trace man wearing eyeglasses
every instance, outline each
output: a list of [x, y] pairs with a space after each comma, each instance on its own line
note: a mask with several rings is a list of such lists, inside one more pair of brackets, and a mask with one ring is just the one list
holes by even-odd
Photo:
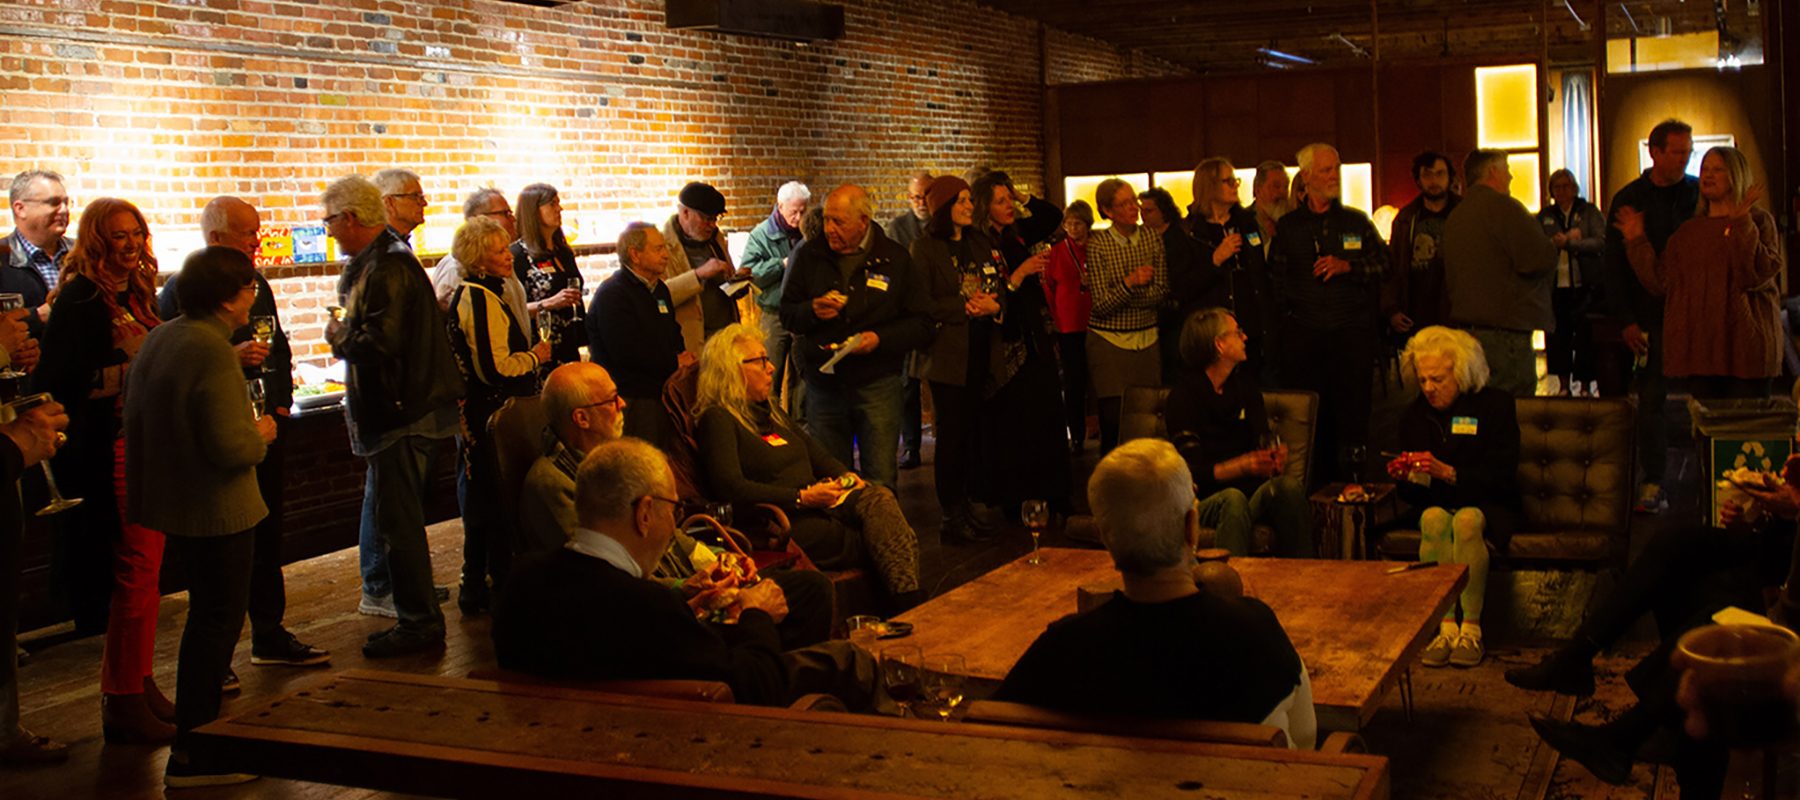
[[[510, 242], [518, 240], [516, 218], [503, 192], [491, 187], [484, 187], [470, 193], [463, 204], [464, 220], [471, 220], [479, 216], [484, 216], [499, 223], [506, 233]], [[432, 272], [432, 283], [440, 308], [447, 311], [454, 291], [462, 281], [462, 266], [453, 254], [446, 254], [437, 263]], [[536, 311], [535, 304], [529, 303], [522, 283], [516, 275], [507, 275], [503, 283], [504, 289], [503, 300], [512, 310], [516, 320], [533, 320]]]
[[725, 237], [717, 222], [726, 210], [725, 197], [715, 188], [702, 182], [691, 182], [680, 191], [675, 214], [662, 226], [661, 233], [668, 249], [667, 279], [686, 350], [697, 355], [708, 334], [739, 321], [738, 299], [749, 291], [749, 283], [736, 284], [729, 295], [721, 289], [729, 282], [748, 280], [751, 273], [732, 264]]
[[[913, 174], [908, 186], [909, 209], [892, 219], [885, 230], [889, 237], [909, 253], [912, 243], [923, 234], [924, 226], [930, 217], [927, 190], [934, 177], [929, 171], [919, 170]], [[914, 371], [910, 364], [904, 371], [902, 406], [900, 468], [905, 469], [917, 468], [921, 463], [922, 412], [920, 379], [911, 376]], [[923, 357], [915, 353], [908, 356], [908, 361]]]
[[43, 325], [49, 314], [48, 294], [57, 287], [62, 260], [73, 246], [73, 239], [65, 236], [70, 220], [70, 202], [60, 174], [45, 170], [27, 170], [12, 179], [9, 196], [15, 228], [12, 234], [0, 242], [0, 292], [23, 295], [26, 308], [34, 310], [25, 317], [32, 338], [41, 337]]
[[371, 179], [381, 191], [383, 204], [388, 226], [395, 230], [399, 237], [410, 248], [414, 247], [410, 237], [413, 231], [425, 222], [425, 211], [429, 204], [423, 191], [420, 177], [412, 171], [399, 168], [392, 168], [378, 171]]

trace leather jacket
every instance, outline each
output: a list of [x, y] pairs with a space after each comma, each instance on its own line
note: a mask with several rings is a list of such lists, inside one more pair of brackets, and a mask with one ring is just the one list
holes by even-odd
[[345, 320], [328, 335], [334, 356], [347, 361], [347, 404], [362, 439], [369, 441], [414, 422], [437, 409], [458, 400], [465, 388], [451, 348], [444, 319], [428, 277], [409, 247], [390, 228], [349, 261], [344, 268]]

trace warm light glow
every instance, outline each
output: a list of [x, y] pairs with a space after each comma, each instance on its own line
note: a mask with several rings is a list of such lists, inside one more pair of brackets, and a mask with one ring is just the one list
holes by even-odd
[[1538, 146], [1538, 92], [1537, 69], [1535, 65], [1527, 64], [1499, 67], [1484, 67], [1475, 69], [1476, 86], [1478, 146], [1485, 149], [1505, 149], [1534, 148]]
[[1169, 193], [1176, 206], [1185, 215], [1189, 206], [1193, 203], [1192, 181], [1193, 175], [1192, 170], [1183, 172], [1158, 172], [1151, 175], [1156, 187], [1161, 188]]
[[[1612, 39], [1607, 42], [1607, 68], [1609, 73], [1621, 73], [1716, 67], [1721, 52], [1717, 29], [1710, 29], [1692, 33], [1659, 37], [1648, 37]], [[1753, 56], [1753, 60], [1743, 63], [1762, 63]], [[1632, 53], [1635, 43], [1635, 61]]]
[[1102, 219], [1100, 204], [1095, 202], [1095, 193], [1100, 183], [1111, 177], [1118, 177], [1127, 181], [1135, 191], [1141, 191], [1150, 186], [1149, 173], [1139, 174], [1082, 176], [1068, 177], [1064, 178], [1064, 198], [1066, 203], [1079, 199], [1093, 205], [1097, 222], [1095, 229], [1109, 228], [1110, 223]]
[[1530, 211], [1535, 212], [1542, 206], [1541, 194], [1542, 186], [1540, 175], [1538, 153], [1526, 153], [1510, 154], [1507, 160], [1512, 176], [1509, 193]]
[[1340, 173], [1342, 189], [1342, 204], [1347, 207], [1366, 211], [1373, 207], [1372, 163], [1346, 163], [1341, 165]]
[[1372, 222], [1384, 240], [1391, 241], [1392, 226], [1399, 210], [1391, 205], [1384, 205], [1374, 211], [1371, 217]]

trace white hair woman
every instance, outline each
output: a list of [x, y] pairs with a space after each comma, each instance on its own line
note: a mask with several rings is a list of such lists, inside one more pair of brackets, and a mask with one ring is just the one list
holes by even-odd
[[897, 613], [921, 601], [917, 538], [890, 489], [869, 484], [838, 461], [771, 402], [774, 369], [759, 330], [749, 324], [735, 323], [709, 337], [700, 357], [696, 406], [699, 461], [712, 499], [732, 503], [766, 503], [780, 507], [790, 516], [792, 536], [815, 564], [829, 569], [872, 565], [886, 591], [890, 612]]
[[1521, 439], [1512, 395], [1488, 384], [1489, 371], [1481, 346], [1469, 333], [1435, 325], [1413, 334], [1401, 356], [1403, 377], [1419, 388], [1419, 396], [1407, 407], [1400, 421], [1399, 442], [1405, 453], [1388, 464], [1389, 474], [1399, 480], [1399, 492], [1412, 508], [1419, 509], [1420, 560], [1468, 565], [1468, 582], [1457, 603], [1444, 615], [1440, 634], [1427, 646], [1422, 659], [1425, 666], [1476, 666], [1484, 656], [1480, 623], [1489, 562], [1489, 548], [1504, 550], [1515, 528], [1521, 502], [1515, 476]]
[[456, 233], [451, 250], [465, 271], [462, 283], [452, 292], [447, 322], [452, 348], [468, 389], [460, 408], [462, 429], [459, 439], [463, 473], [458, 480], [464, 515], [464, 565], [458, 605], [466, 615], [483, 613], [491, 606], [490, 583], [497, 589], [511, 567], [512, 524], [499, 511], [497, 466], [488, 435], [488, 420], [508, 398], [536, 393], [538, 367], [551, 359], [551, 343], [541, 341], [531, 347], [527, 321], [516, 319], [512, 308], [504, 300], [505, 280], [513, 275], [516, 260], [508, 248], [510, 237], [500, 223], [484, 215], [468, 219]]
[[1755, 205], [1763, 193], [1755, 184], [1745, 156], [1734, 147], [1712, 147], [1702, 159], [1697, 212], [1670, 237], [1660, 256], [1645, 235], [1643, 214], [1629, 207], [1618, 208], [1617, 220], [1633, 270], [1647, 289], [1665, 297], [1663, 375], [1685, 384], [1693, 397], [1767, 398], [1773, 378], [1781, 373], [1780, 277], [1784, 264], [1777, 225], [1771, 214]]

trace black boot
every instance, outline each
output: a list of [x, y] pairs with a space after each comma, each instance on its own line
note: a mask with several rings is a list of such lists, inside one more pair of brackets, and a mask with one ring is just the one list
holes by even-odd
[[1577, 650], [1565, 647], [1558, 649], [1547, 655], [1535, 665], [1507, 670], [1504, 676], [1507, 682], [1519, 688], [1535, 691], [1553, 691], [1560, 694], [1584, 696], [1594, 694], [1595, 682], [1591, 654], [1585, 654]]

